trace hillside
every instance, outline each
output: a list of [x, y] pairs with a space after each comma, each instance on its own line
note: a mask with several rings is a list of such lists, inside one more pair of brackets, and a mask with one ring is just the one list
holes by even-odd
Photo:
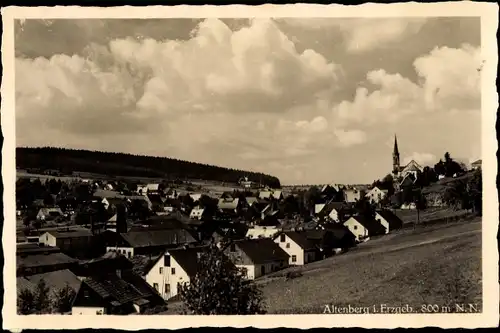
[[273, 187], [280, 187], [280, 180], [273, 176], [265, 174], [179, 160], [171, 158], [135, 155], [130, 154], [67, 149], [61, 148], [43, 147], [45, 148], [16, 148], [16, 164], [17, 168], [39, 173], [48, 170], [56, 170], [67, 176], [75, 172], [102, 174], [112, 176], [143, 177], [162, 178], [174, 180], [179, 179], [198, 179], [225, 182], [236, 182], [241, 178], [246, 176], [249, 180]]
[[474, 173], [473, 171], [470, 171], [458, 177], [454, 178], [446, 178], [439, 180], [436, 182], [431, 184], [423, 189], [423, 193], [426, 194], [434, 193], [438, 194], [442, 194], [445, 192], [446, 188], [453, 186], [453, 184], [460, 181], [465, 181], [466, 183], [469, 179], [473, 177]]

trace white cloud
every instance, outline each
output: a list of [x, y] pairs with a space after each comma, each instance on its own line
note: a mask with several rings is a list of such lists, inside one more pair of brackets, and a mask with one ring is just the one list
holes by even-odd
[[339, 129], [335, 129], [334, 132], [339, 141], [342, 146], [350, 146], [359, 144], [363, 143], [367, 140], [367, 136], [366, 133], [360, 130], [351, 130]]
[[415, 152], [408, 156], [407, 156], [403, 159], [403, 163], [404, 165], [408, 164], [411, 160], [415, 160], [416, 162], [422, 166], [427, 166], [425, 165], [433, 166], [438, 160], [436, 156], [432, 154], [428, 153], [423, 153]]

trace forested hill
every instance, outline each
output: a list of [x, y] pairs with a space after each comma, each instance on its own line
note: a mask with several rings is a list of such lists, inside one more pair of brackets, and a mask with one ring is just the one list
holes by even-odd
[[67, 149], [61, 148], [43, 147], [45, 148], [16, 148], [16, 167], [22, 169], [51, 170], [57, 170], [63, 174], [70, 174], [74, 172], [83, 172], [115, 176], [144, 177], [174, 179], [197, 179], [227, 182], [237, 182], [241, 178], [246, 176], [249, 180], [273, 187], [280, 187], [279, 179], [270, 175], [203, 164], [179, 160], [171, 158], [134, 155], [130, 154]]

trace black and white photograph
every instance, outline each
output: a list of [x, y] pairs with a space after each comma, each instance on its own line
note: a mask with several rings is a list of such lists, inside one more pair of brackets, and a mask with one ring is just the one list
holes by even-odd
[[409, 4], [406, 11], [394, 5], [353, 6], [342, 15], [342, 6], [257, 6], [245, 14], [238, 7], [171, 7], [136, 8], [4, 8], [2, 104], [4, 211], [4, 283], [11, 327], [41, 326], [60, 320], [74, 328], [132, 325], [143, 325], [130, 315], [153, 315], [144, 325], [182, 320], [188, 328], [209, 315], [230, 327], [245, 314], [246, 326], [256, 326], [263, 317], [272, 328], [290, 325], [335, 326], [385, 327], [391, 324], [367, 315], [399, 315], [407, 320], [403, 325], [468, 326], [499, 324], [498, 255], [495, 238], [498, 228], [498, 197], [494, 181], [497, 173], [495, 120], [498, 103], [496, 88], [498, 5], [463, 2], [443, 4]]

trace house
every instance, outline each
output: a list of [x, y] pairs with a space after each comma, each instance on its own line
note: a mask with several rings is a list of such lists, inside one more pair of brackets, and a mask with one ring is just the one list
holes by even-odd
[[147, 190], [146, 191], [147, 194], [160, 194], [161, 190], [161, 188], [160, 184], [156, 183], [151, 183], [146, 185]]
[[385, 229], [380, 223], [373, 219], [369, 219], [360, 215], [355, 216], [351, 216], [348, 220], [343, 223], [355, 237], [356, 241], [360, 242], [368, 239], [373, 236], [385, 234]]
[[202, 219], [204, 216], [205, 209], [204, 208], [200, 206], [197, 206], [193, 208], [190, 213], [189, 218], [192, 219], [202, 220]]
[[46, 231], [46, 232], [39, 236], [39, 243], [47, 246], [58, 247], [63, 252], [73, 254], [82, 254], [92, 247], [92, 243], [93, 235], [91, 229], [81, 228], [61, 228], [59, 229]]
[[402, 220], [391, 211], [389, 210], [381, 210], [376, 212], [375, 216], [375, 220], [379, 221], [385, 229], [386, 234], [394, 230], [401, 229], [403, 225], [403, 224]]
[[315, 230], [306, 230], [306, 237], [318, 247], [321, 254], [325, 257], [338, 252], [344, 251], [356, 245], [356, 241], [355, 237], [345, 225], [338, 223], [328, 223], [319, 225]]
[[143, 228], [145, 230], [131, 230], [126, 233], [119, 234], [117, 239], [107, 244], [106, 251], [109, 252], [111, 251], [123, 254], [129, 258], [139, 254], [152, 254], [162, 252], [169, 248], [173, 248], [189, 244], [197, 243], [197, 241], [192, 232], [185, 229], [165, 229]]
[[193, 193], [189, 194], [189, 195], [193, 201], [193, 203], [197, 203], [201, 199], [202, 195], [201, 193]]
[[272, 238], [280, 231], [277, 226], [260, 226], [256, 225], [251, 227], [247, 230], [246, 237], [247, 238], [255, 239], [260, 238]]
[[124, 198], [114, 197], [104, 197], [101, 202], [104, 206], [104, 207], [107, 211], [108, 209], [115, 210], [117, 206], [122, 205], [123, 205], [127, 202], [126, 201]]
[[281, 190], [266, 190], [264, 191], [260, 191], [259, 194], [259, 199], [268, 200], [272, 199], [277, 200], [279, 201], [283, 199], [283, 194]]
[[316, 255], [317, 249], [314, 243], [310, 241], [307, 237], [305, 232], [288, 231], [286, 232], [281, 232], [274, 238], [274, 242], [276, 243], [290, 256], [289, 261], [289, 265], [304, 265], [308, 263], [312, 262], [316, 260]]
[[17, 244], [16, 259], [16, 276], [25, 276], [44, 273], [72, 268], [78, 264], [78, 260], [70, 257], [60, 252], [59, 248], [51, 248], [44, 246], [39, 246], [36, 244]]
[[39, 220], [49, 220], [64, 216], [64, 214], [60, 208], [58, 207], [54, 207], [50, 208], [44, 207], [45, 208], [40, 208], [37, 214], [36, 218]]
[[136, 193], [140, 195], [146, 195], [148, 191], [148, 186], [146, 185], [137, 185]]
[[422, 168], [415, 160], [411, 160], [408, 164], [401, 169], [400, 174], [402, 178], [404, 178], [408, 175], [413, 175], [414, 179], [416, 179], [418, 175], [422, 170]]
[[482, 165], [482, 160], [480, 159], [472, 163], [471, 162], [471, 167], [474, 171], [475, 170], [481, 169]]
[[170, 188], [165, 191], [165, 195], [167, 199], [177, 199], [179, 195], [179, 193], [174, 189]]
[[244, 269], [245, 273], [247, 279], [252, 280], [269, 273], [277, 271], [285, 268], [288, 266], [289, 256], [282, 248], [271, 239], [267, 238], [263, 239], [240, 240], [230, 243], [224, 250], [236, 267]]
[[143, 266], [136, 264], [140, 261], [134, 257], [132, 260], [135, 268], [148, 283], [151, 286], [166, 300], [175, 296], [179, 293], [180, 287], [184, 284], [189, 283], [192, 278], [194, 278], [198, 271], [198, 256], [208, 247], [203, 246], [199, 247], [186, 247], [168, 250], [163, 254], [151, 260], [145, 260], [149, 263], [140, 272], [138, 267]]
[[343, 214], [348, 212], [348, 208], [346, 204], [342, 202], [329, 202], [321, 207], [321, 210], [316, 214], [320, 219], [324, 219], [329, 220], [336, 222], [341, 222], [341, 220], [343, 220], [345, 214]]
[[159, 294], [140, 276], [133, 272], [132, 263], [128, 261], [120, 260], [123, 256], [115, 254], [106, 254], [105, 256], [89, 262], [85, 263], [85, 267], [79, 271], [78, 276], [82, 282], [72, 304], [72, 315], [103, 315], [108, 314], [115, 315], [138, 314], [160, 307], [165, 306], [165, 302]]
[[17, 280], [17, 290], [19, 293], [23, 289], [28, 289], [31, 291], [35, 291], [36, 286], [42, 279], [46, 284], [46, 286], [52, 291], [60, 290], [68, 286], [76, 293], [80, 286], [81, 282], [75, 274], [68, 269], [62, 269], [49, 272], [18, 277]]
[[411, 185], [415, 184], [417, 178], [416, 177], [414, 174], [415, 173], [408, 173], [406, 174], [405, 174], [399, 183], [399, 188], [401, 189], [408, 186], [413, 186]]
[[225, 197], [227, 198], [220, 198], [218, 202], [218, 207], [219, 211], [225, 215], [233, 216], [238, 214], [242, 206], [241, 202], [239, 198], [231, 198]]
[[359, 201], [362, 197], [364, 194], [362, 190], [355, 188], [344, 189], [344, 200], [349, 203], [353, 203]]
[[370, 202], [378, 204], [379, 203], [386, 198], [388, 194], [388, 190], [384, 190], [379, 188], [379, 187], [376, 186], [367, 192], [365, 196]]

